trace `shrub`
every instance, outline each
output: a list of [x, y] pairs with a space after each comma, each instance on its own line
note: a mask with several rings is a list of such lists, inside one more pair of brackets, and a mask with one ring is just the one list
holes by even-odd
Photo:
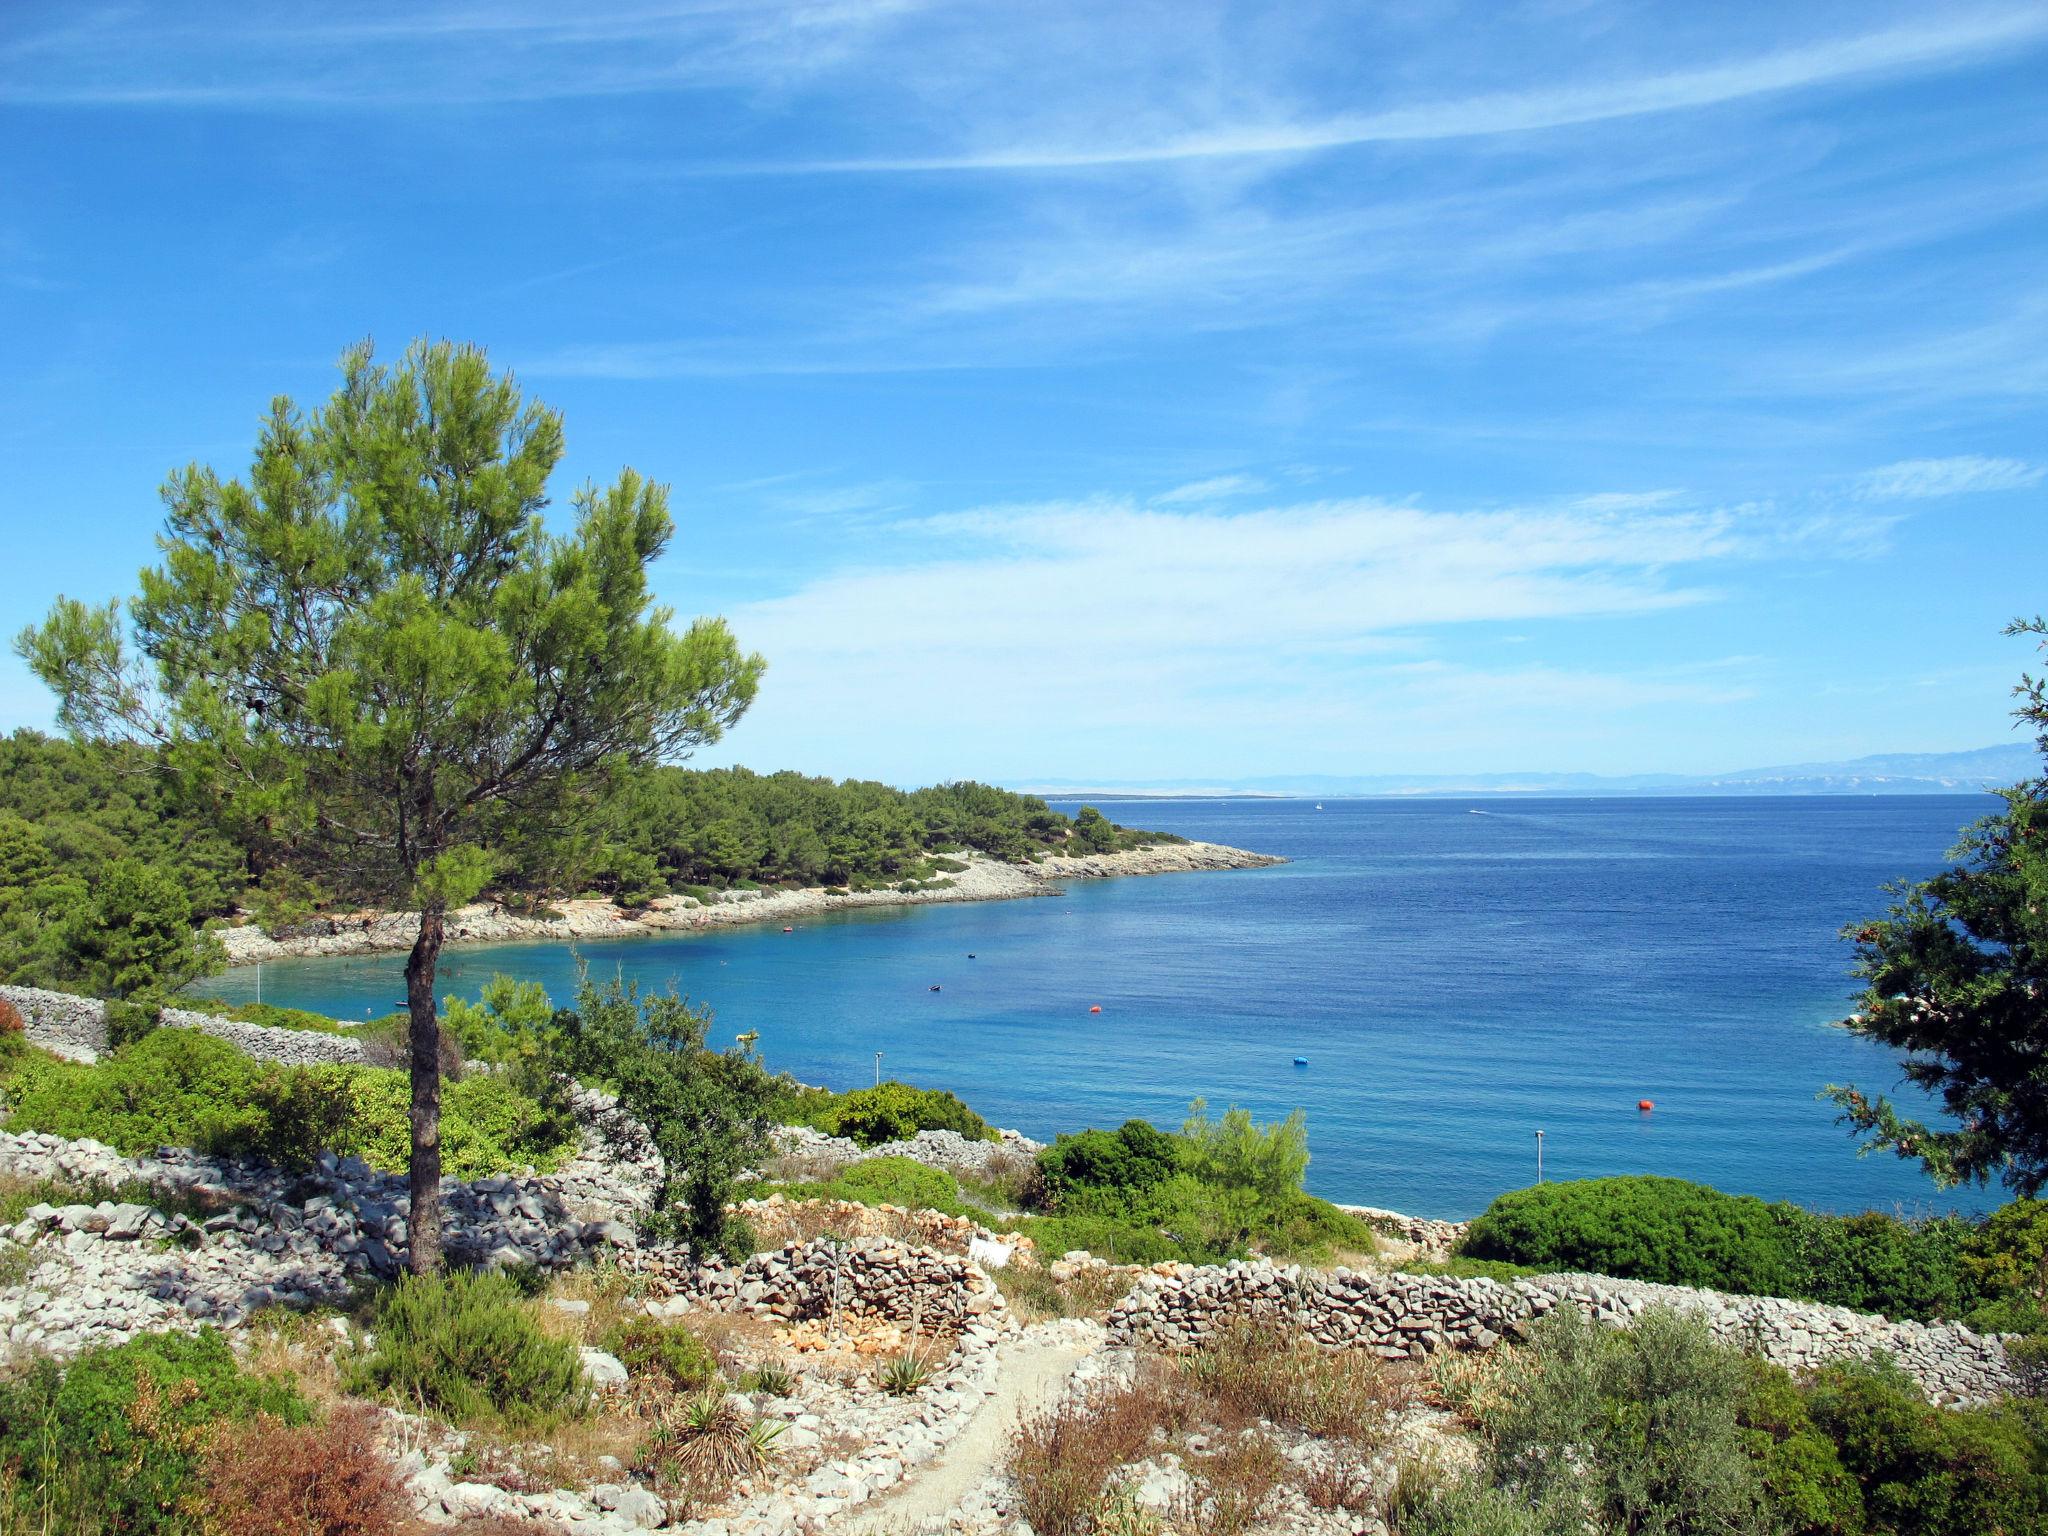
[[1796, 1273], [1780, 1225], [1771, 1208], [1753, 1197], [1733, 1196], [1689, 1181], [1653, 1176], [1632, 1176], [1543, 1184], [1502, 1195], [1470, 1226], [1461, 1254], [1552, 1270], [1589, 1272], [1668, 1283], [1778, 1295], [1792, 1294]]
[[2048, 1520], [2048, 1473], [2037, 1463], [2024, 1420], [2004, 1410], [1942, 1410], [1927, 1403], [1908, 1376], [1883, 1363], [1833, 1366], [1819, 1373], [1807, 1399], [1813, 1422], [1837, 1445], [1843, 1463], [1860, 1485], [1865, 1520], [1871, 1530], [1910, 1536], [2015, 1536], [2043, 1529]]
[[933, 1368], [930, 1362], [912, 1349], [890, 1358], [876, 1371], [875, 1383], [890, 1395], [902, 1397], [913, 1395], [924, 1387], [931, 1378]]
[[[367, 1022], [353, 1031], [361, 1046], [363, 1063], [372, 1068], [408, 1072], [410, 1063], [410, 1015], [404, 1012], [394, 1012]], [[455, 1030], [442, 1028], [438, 1040], [439, 1062], [444, 1085], [463, 1078], [466, 1062], [462, 1043]]]
[[106, 1003], [104, 1018], [109, 1047], [116, 1050], [133, 1044], [159, 1028], [159, 1007], [153, 1002], [118, 999]]
[[286, 1424], [304, 1424], [310, 1411], [287, 1382], [243, 1373], [223, 1338], [210, 1328], [197, 1335], [148, 1333], [118, 1347], [81, 1354], [63, 1371], [46, 1359], [0, 1389], [0, 1461], [17, 1515], [28, 1529], [53, 1532], [127, 1531], [142, 1536], [193, 1533], [196, 1485], [213, 1426], [267, 1414]]
[[410, 1528], [413, 1506], [406, 1484], [391, 1462], [377, 1449], [377, 1417], [369, 1408], [354, 1403], [340, 1408], [325, 1425], [289, 1424], [265, 1415], [217, 1437], [207, 1452], [203, 1472], [208, 1536], [391, 1536]]
[[1190, 1385], [1205, 1401], [1205, 1414], [1227, 1428], [1247, 1427], [1263, 1420], [1319, 1437], [1342, 1438], [1370, 1447], [1384, 1440], [1395, 1396], [1379, 1359], [1359, 1351], [1325, 1351], [1291, 1325], [1239, 1321], [1220, 1329], [1202, 1349], [1181, 1359], [1180, 1367]]
[[885, 1204], [953, 1213], [963, 1209], [958, 1188], [951, 1175], [898, 1155], [860, 1160], [842, 1169], [828, 1187], [837, 1197], [869, 1205]]
[[1255, 1125], [1248, 1111], [1233, 1106], [1218, 1120], [1209, 1119], [1204, 1101], [1196, 1099], [1183, 1129], [1184, 1159], [1189, 1171], [1205, 1183], [1247, 1191], [1264, 1202], [1276, 1203], [1300, 1191], [1309, 1159], [1304, 1114], [1297, 1109], [1282, 1121], [1263, 1127]]
[[722, 1387], [713, 1387], [663, 1409], [641, 1452], [641, 1466], [664, 1487], [679, 1486], [699, 1493], [721, 1490], [735, 1478], [764, 1466], [774, 1457], [781, 1426], [749, 1419]]
[[831, 1110], [828, 1133], [844, 1136], [865, 1147], [909, 1139], [926, 1130], [951, 1130], [969, 1139], [992, 1141], [999, 1139], [991, 1127], [954, 1094], [943, 1090], [921, 1089], [894, 1080], [870, 1088], [855, 1090], [840, 1097]]
[[1503, 1367], [1499, 1393], [1480, 1411], [1487, 1469], [1495, 1485], [1520, 1490], [1537, 1506], [1579, 1507], [1592, 1529], [1769, 1534], [1777, 1529], [1760, 1472], [1751, 1457], [1737, 1417], [1750, 1392], [1750, 1374], [1740, 1353], [1715, 1343], [1700, 1319], [1653, 1308], [1628, 1330], [1601, 1329], [1572, 1309], [1561, 1309], [1536, 1326], [1531, 1349], [1516, 1352]]
[[1108, 1216], [1057, 1216], [1029, 1218], [1019, 1224], [1019, 1229], [1033, 1240], [1042, 1254], [1055, 1255], [1074, 1250], [1084, 1250], [1113, 1264], [1150, 1264], [1182, 1259], [1187, 1255], [1182, 1244], [1153, 1226]]
[[1115, 1131], [1091, 1129], [1058, 1137], [1053, 1145], [1039, 1153], [1038, 1164], [1046, 1203], [1052, 1209], [1079, 1203], [1106, 1191], [1125, 1204], [1157, 1187], [1180, 1169], [1181, 1143], [1144, 1121], [1132, 1119]]
[[1894, 1317], [1956, 1317], [1963, 1309], [1966, 1288], [1958, 1260], [1975, 1227], [1959, 1216], [1909, 1223], [1875, 1211], [1845, 1217], [1817, 1215], [1783, 1203], [1771, 1207], [1786, 1238], [1792, 1271], [1789, 1294]]
[[345, 1378], [351, 1391], [380, 1393], [406, 1405], [429, 1410], [452, 1422], [544, 1423], [581, 1410], [588, 1401], [575, 1345], [546, 1336], [522, 1302], [514, 1282], [496, 1273], [456, 1272], [434, 1277], [405, 1277], [381, 1298], [373, 1317], [374, 1351], [352, 1364]]
[[1022, 1420], [1013, 1435], [1009, 1469], [1018, 1486], [1020, 1512], [1038, 1536], [1091, 1536], [1119, 1468], [1146, 1455], [1168, 1403], [1142, 1376], [1135, 1382], [1063, 1397], [1053, 1407]]
[[158, 1029], [91, 1065], [35, 1058], [23, 1063], [9, 1095], [13, 1111], [9, 1124], [17, 1129], [46, 1131], [70, 1138], [92, 1137], [132, 1156], [166, 1145], [232, 1154], [250, 1151], [264, 1129], [249, 1092], [258, 1071], [254, 1063], [234, 1046], [192, 1029]]
[[618, 1358], [635, 1381], [649, 1381], [668, 1393], [696, 1392], [710, 1385], [718, 1376], [718, 1361], [709, 1348], [685, 1327], [642, 1315], [622, 1317], [600, 1336], [598, 1347]]
[[248, 1137], [248, 1151], [267, 1161], [289, 1169], [309, 1168], [323, 1151], [350, 1148], [356, 1115], [355, 1092], [349, 1069], [336, 1067], [284, 1068], [268, 1064], [258, 1070], [248, 1088], [249, 1103], [255, 1123]]
[[[559, 1165], [577, 1146], [573, 1116], [538, 1101], [500, 1074], [479, 1072], [444, 1086], [441, 1125], [443, 1168], [449, 1176], [469, 1180], [528, 1165], [544, 1173]], [[394, 1069], [353, 1069], [354, 1109], [348, 1147], [373, 1167], [388, 1172], [404, 1171], [410, 1159], [410, 1089], [407, 1075]]]
[[351, 1036], [357, 1032], [332, 1017], [313, 1012], [257, 1002], [230, 1004], [218, 999], [180, 1002], [181, 1007], [227, 1019], [268, 1028]]
[[2048, 1200], [2023, 1199], [2012, 1201], [1996, 1211], [1965, 1241], [1959, 1263], [1973, 1290], [1991, 1300], [2026, 1299], [2038, 1307], [2048, 1303]]

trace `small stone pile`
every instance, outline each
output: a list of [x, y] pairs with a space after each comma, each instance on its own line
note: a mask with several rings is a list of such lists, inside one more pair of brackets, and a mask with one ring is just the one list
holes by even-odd
[[743, 1201], [734, 1209], [746, 1219], [758, 1240], [775, 1246], [824, 1234], [842, 1238], [889, 1237], [956, 1255], [980, 1257], [996, 1246], [1007, 1250], [1003, 1263], [1018, 1250], [1032, 1250], [1031, 1239], [1014, 1234], [997, 1234], [970, 1219], [933, 1211], [828, 1199], [792, 1200], [777, 1192], [763, 1199]]
[[623, 1267], [649, 1277], [653, 1289], [712, 1310], [753, 1313], [788, 1321], [837, 1318], [912, 1323], [924, 1337], [993, 1337], [1013, 1326], [1004, 1297], [986, 1274], [967, 1258], [885, 1238], [841, 1242], [820, 1238], [752, 1256], [738, 1265], [718, 1261], [697, 1265], [678, 1250], [652, 1249], [623, 1256]]
[[1338, 1269], [1321, 1274], [1263, 1262], [1238, 1262], [1223, 1267], [1163, 1266], [1144, 1276], [1109, 1315], [1112, 1339], [1174, 1349], [1193, 1347], [1231, 1319], [1266, 1319], [1287, 1322], [1328, 1348], [1368, 1348], [1383, 1357], [1420, 1359], [1441, 1349], [1484, 1349], [1524, 1338], [1530, 1322], [1561, 1306], [1574, 1306], [1603, 1325], [1624, 1326], [1654, 1305], [1702, 1314], [1714, 1335], [1796, 1372], [1835, 1360], [1889, 1353], [1935, 1402], [1962, 1404], [1985, 1401], [2012, 1390], [2013, 1380], [2000, 1337], [1979, 1335], [1960, 1325], [1894, 1321], [1823, 1304], [1730, 1294], [1587, 1275], [1553, 1275], [1502, 1283], [1489, 1279], [1367, 1274]]

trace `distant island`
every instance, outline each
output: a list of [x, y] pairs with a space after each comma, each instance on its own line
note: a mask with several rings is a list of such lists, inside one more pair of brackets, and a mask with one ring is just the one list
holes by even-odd
[[2027, 780], [2039, 770], [2033, 745], [2016, 742], [1951, 753], [1883, 754], [1848, 760], [1745, 769], [1705, 776], [1667, 774], [1605, 775], [1586, 773], [1513, 772], [1454, 775], [1280, 775], [1224, 780], [1152, 780], [1146, 781], [1041, 779], [1018, 785], [1019, 790], [1053, 799], [1141, 799], [1187, 797], [1323, 798], [1509, 795], [1589, 797], [1958, 794], [1992, 790]]

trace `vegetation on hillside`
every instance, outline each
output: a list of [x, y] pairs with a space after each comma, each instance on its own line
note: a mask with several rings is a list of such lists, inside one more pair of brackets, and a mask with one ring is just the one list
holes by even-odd
[[1389, 1514], [1395, 1536], [1575, 1536], [1591, 1530], [1727, 1536], [2022, 1536], [2048, 1519], [2048, 1402], [2036, 1399], [1965, 1410], [1935, 1408], [1909, 1379], [1883, 1361], [1831, 1365], [1801, 1380], [1713, 1339], [1699, 1318], [1652, 1308], [1630, 1329], [1601, 1328], [1567, 1307], [1539, 1323], [1528, 1346], [1479, 1359], [1453, 1357], [1440, 1371], [1439, 1386], [1478, 1429], [1482, 1452], [1475, 1472], [1454, 1477], [1421, 1465], [1407, 1469]]

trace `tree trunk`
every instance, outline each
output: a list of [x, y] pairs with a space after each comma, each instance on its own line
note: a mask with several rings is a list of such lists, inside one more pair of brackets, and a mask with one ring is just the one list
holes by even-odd
[[442, 1257], [440, 1110], [440, 1034], [434, 991], [438, 954], [444, 938], [444, 913], [435, 907], [421, 912], [418, 938], [409, 955], [405, 972], [410, 1028], [410, 1155], [409, 1270], [417, 1276], [438, 1272]]

